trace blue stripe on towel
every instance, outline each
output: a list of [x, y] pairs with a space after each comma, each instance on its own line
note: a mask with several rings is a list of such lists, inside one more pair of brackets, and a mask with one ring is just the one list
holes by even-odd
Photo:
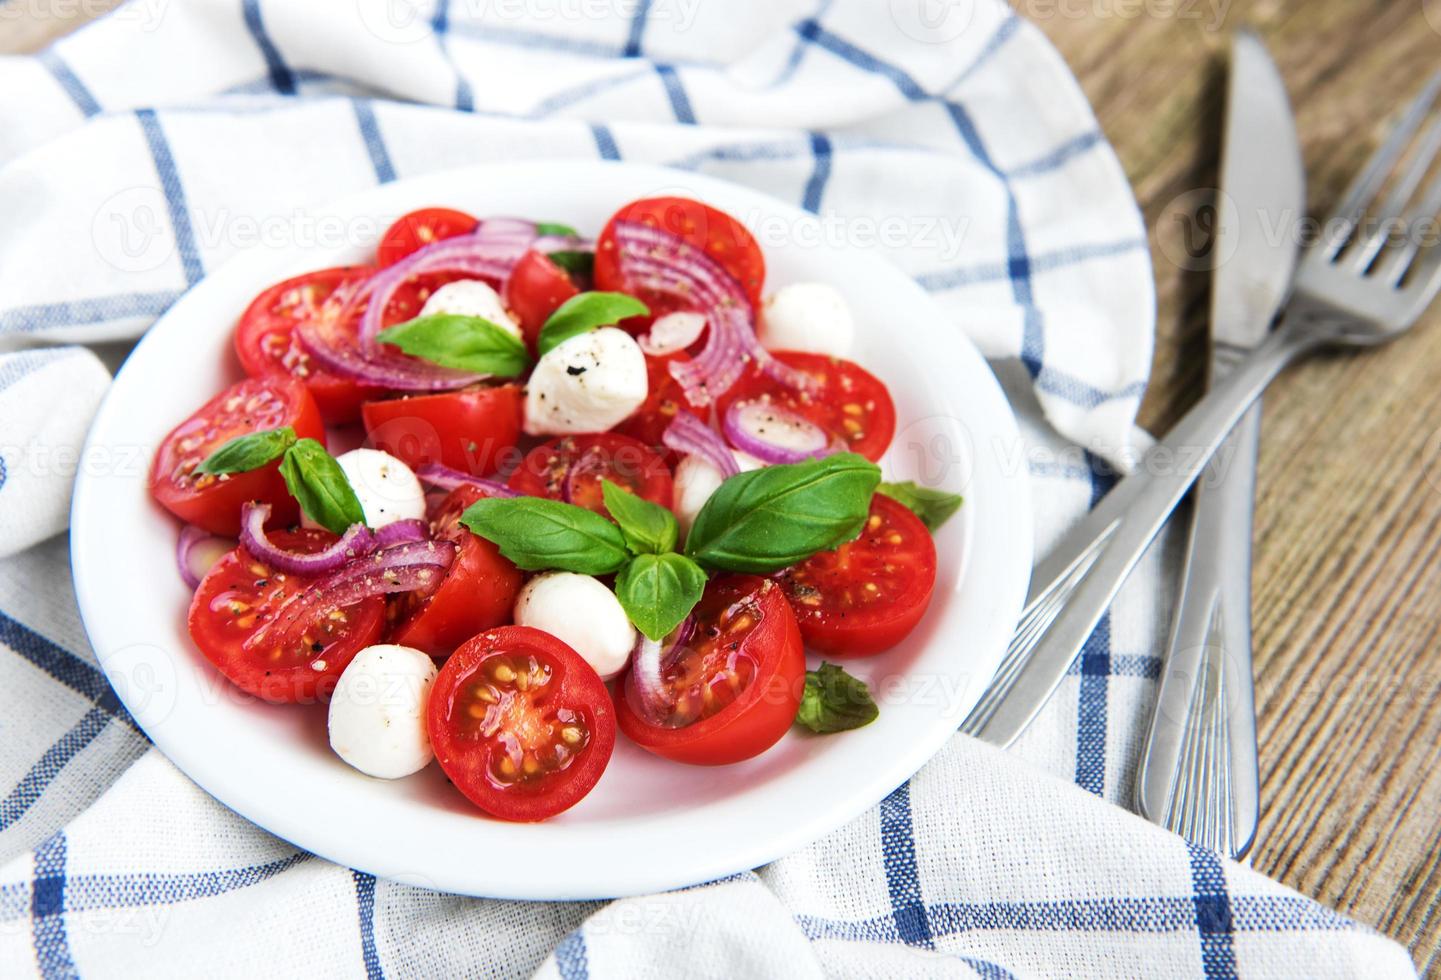
[[176, 242], [187, 284], [193, 286], [203, 277], [204, 271], [198, 252], [190, 219], [186, 197], [175, 160], [154, 109], [140, 109], [135, 112], [147, 142], [167, 205]]
[[908, 782], [904, 783], [880, 803], [880, 830], [883, 862], [896, 934], [906, 944], [933, 949], [933, 935], [923, 902], [917, 862]]
[[278, 93], [286, 95], [294, 95], [296, 91], [295, 78], [291, 71], [284, 61], [265, 27], [259, 0], [243, 0], [243, 15], [245, 24], [264, 59], [272, 88]]
[[34, 852], [35, 874], [31, 899], [32, 939], [38, 968], [45, 980], [68, 980], [79, 976], [71, 952], [65, 919], [66, 905], [66, 838], [63, 832], [58, 832], [41, 844]]
[[85, 117], [93, 117], [102, 111], [98, 102], [88, 88], [52, 47], [39, 54], [36, 59], [53, 77]]

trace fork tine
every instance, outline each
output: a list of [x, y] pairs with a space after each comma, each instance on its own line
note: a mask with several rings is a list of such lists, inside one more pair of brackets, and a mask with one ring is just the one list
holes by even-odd
[[1437, 175], [1427, 188], [1418, 204], [1407, 212], [1401, 223], [1406, 236], [1403, 242], [1386, 251], [1378, 263], [1374, 273], [1375, 278], [1394, 286], [1399, 284], [1421, 249], [1421, 243], [1417, 240], [1422, 223], [1429, 221], [1434, 224], [1441, 219], [1441, 175]]
[[1336, 252], [1349, 240], [1350, 232], [1363, 215], [1404, 153], [1431, 107], [1441, 87], [1441, 72], [1433, 76], [1351, 185], [1341, 203], [1328, 220], [1328, 224], [1339, 223], [1342, 227], [1342, 233], [1329, 243], [1331, 252]]
[[1422, 134], [1416, 154], [1377, 213], [1377, 223], [1373, 230], [1346, 255], [1345, 262], [1359, 271], [1365, 271], [1389, 241], [1398, 222], [1409, 241], [1410, 223], [1418, 216], [1424, 218], [1435, 213], [1435, 208], [1407, 214], [1406, 207], [1431, 168], [1441, 150], [1441, 120], [1432, 120]]

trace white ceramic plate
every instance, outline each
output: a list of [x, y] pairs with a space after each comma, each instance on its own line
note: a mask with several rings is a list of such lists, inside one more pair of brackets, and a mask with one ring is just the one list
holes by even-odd
[[[1003, 464], [1019, 439], [1013, 416], [988, 366], [963, 334], [906, 275], [871, 255], [823, 244], [814, 217], [758, 193], [692, 174], [618, 163], [524, 163], [456, 171], [390, 185], [316, 213], [313, 229], [349, 229], [353, 244], [310, 242], [247, 251], [201, 282], [153, 327], [126, 363], [94, 423], [74, 497], [72, 543], [76, 593], [98, 660], [138, 723], [174, 763], [217, 799], [267, 830], [321, 856], [371, 873], [451, 892], [529, 900], [625, 896], [697, 883], [769, 863], [861, 814], [916, 771], [956, 730], [999, 664], [1019, 613], [1030, 571], [1031, 531], [1027, 475]], [[965, 508], [939, 534], [940, 576], [928, 616], [905, 644], [879, 657], [846, 664], [878, 692], [880, 719], [865, 729], [825, 738], [794, 732], [754, 761], [723, 768], [687, 767], [652, 757], [620, 738], [609, 768], [593, 792], [573, 809], [541, 825], [513, 825], [484, 817], [446, 783], [436, 766], [396, 783], [372, 779], [344, 765], [327, 747], [324, 708], [266, 706], [232, 689], [191, 646], [183, 623], [189, 597], [173, 566], [177, 524], [146, 494], [145, 467], [166, 432], [240, 373], [230, 349], [231, 327], [250, 299], [271, 282], [312, 269], [369, 260], [377, 231], [401, 213], [429, 204], [457, 207], [479, 215], [511, 214], [566, 221], [594, 235], [619, 204], [656, 193], [685, 193], [764, 226], [770, 286], [819, 278], [844, 291], [860, 324], [855, 359], [890, 385], [900, 418], [897, 439], [883, 465], [889, 479], [916, 479], [966, 494]]]

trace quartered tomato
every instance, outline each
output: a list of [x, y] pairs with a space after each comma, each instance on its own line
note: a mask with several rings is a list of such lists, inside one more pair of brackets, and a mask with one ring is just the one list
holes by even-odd
[[694, 404], [686, 396], [684, 389], [669, 371], [672, 362], [689, 360], [689, 355], [682, 352], [660, 357], [647, 356], [648, 384], [648, 395], [646, 400], [634, 414], [616, 427], [613, 431], [634, 438], [672, 462], [678, 462], [678, 458], [663, 446], [662, 436], [680, 410], [688, 410], [703, 418], [708, 418], [708, 408]]
[[419, 249], [436, 241], [473, 232], [479, 224], [479, 220], [461, 211], [437, 207], [417, 210], [401, 217], [386, 230], [377, 249], [377, 260], [381, 266], [389, 266]]
[[668, 509], [673, 503], [673, 476], [662, 458], [638, 440], [615, 433], [566, 436], [549, 441], [532, 450], [509, 478], [509, 487], [523, 494], [565, 501], [608, 516], [603, 500], [602, 481], [607, 479], [643, 498]]
[[616, 722], [608, 692], [596, 672], [569, 646], [549, 633], [528, 627], [510, 626], [481, 633], [459, 648], [444, 665], [432, 687], [427, 710], [428, 731], [436, 759], [448, 778], [474, 804], [493, 816], [512, 821], [541, 821], [572, 806], [590, 792], [603, 773], [615, 745]]
[[614, 239], [614, 226], [621, 221], [642, 223], [671, 233], [701, 249], [741, 284], [754, 307], [759, 308], [765, 276], [765, 263], [760, 247], [747, 229], [730, 215], [694, 200], [676, 197], [664, 197], [638, 200], [621, 208], [608, 222], [597, 241], [595, 260], [596, 289], [629, 293], [647, 303], [653, 317], [689, 307], [667, 295], [655, 294], [628, 281], [621, 271]]
[[[326, 422], [342, 425], [359, 417], [360, 405], [364, 399], [378, 397], [381, 392], [330, 372], [315, 361], [305, 348], [297, 332], [298, 325], [319, 313], [323, 305], [338, 288], [361, 284], [375, 272], [371, 267], [340, 267], [313, 272], [278, 283], [259, 294], [251, 303], [238, 322], [234, 337], [235, 350], [245, 372], [254, 378], [292, 376], [306, 383]], [[353, 334], [355, 323], [346, 324]]]
[[775, 381], [754, 366], [718, 401], [717, 410], [722, 416], [733, 402], [754, 400], [769, 401], [798, 414], [831, 433], [850, 450], [874, 461], [879, 460], [889, 446], [895, 433], [896, 415], [893, 403], [885, 384], [853, 362], [820, 354], [780, 351], [774, 353], [779, 360], [808, 374], [819, 382], [819, 392], [813, 393], [800, 391]]
[[804, 682], [805, 664], [802, 642], [793, 613], [782, 592], [773, 582], [752, 576], [728, 575], [712, 580], [693, 613], [695, 624], [691, 636], [661, 661], [661, 703], [644, 701], [644, 692], [637, 687], [633, 665], [617, 686], [616, 703], [620, 728], [631, 740], [652, 753], [679, 762], [703, 765], [731, 764], [758, 755], [779, 740], [793, 724]]
[[255, 470], [225, 475], [198, 475], [193, 471], [216, 449], [236, 437], [289, 425], [298, 437], [324, 440], [324, 428], [319, 411], [305, 385], [292, 378], [245, 379], [214, 397], [168, 435], [158, 449], [149, 474], [150, 492], [159, 503], [182, 520], [219, 535], [234, 536], [239, 532], [241, 506], [252, 499], [272, 505], [271, 526], [284, 526], [299, 521], [299, 510], [279, 473], [279, 459]]
[[438, 655], [445, 654], [479, 632], [510, 621], [515, 599], [525, 578], [512, 562], [502, 557], [496, 545], [473, 534], [459, 522], [461, 514], [471, 504], [487, 495], [479, 488], [463, 486], [450, 493], [439, 506], [431, 522], [432, 537], [457, 544], [456, 556], [437, 588], [427, 594], [416, 592], [399, 594], [390, 609], [396, 624], [391, 632], [390, 641]]
[[553, 312], [566, 301], [580, 293], [569, 274], [544, 254], [533, 250], [526, 253], [514, 267], [505, 285], [504, 300], [506, 306], [518, 319], [525, 340], [530, 350], [535, 351], [541, 328]]
[[873, 498], [868, 521], [860, 537], [834, 551], [820, 553], [774, 576], [789, 599], [807, 646], [835, 656], [865, 656], [882, 652], [903, 640], [919, 623], [932, 597], [937, 571], [937, 554], [931, 534], [921, 520], [904, 505], [878, 492]]
[[457, 391], [365, 402], [361, 411], [370, 444], [400, 459], [413, 468], [429, 462], [481, 476], [489, 475], [514, 455], [522, 424], [523, 396], [519, 384], [482, 387], [478, 386]]
[[[264, 700], [280, 703], [309, 703], [329, 698], [341, 673], [359, 651], [379, 640], [384, 623], [384, 601], [376, 595], [337, 609], [321, 619], [318, 626], [285, 649], [259, 650], [247, 647], [246, 641], [293, 596], [304, 591], [314, 578], [275, 571], [241, 547], [220, 559], [203, 579], [191, 603], [188, 618], [189, 634], [206, 658], [237, 687]], [[268, 537], [282, 549], [306, 552], [320, 551], [337, 539], [325, 530], [273, 531]]]

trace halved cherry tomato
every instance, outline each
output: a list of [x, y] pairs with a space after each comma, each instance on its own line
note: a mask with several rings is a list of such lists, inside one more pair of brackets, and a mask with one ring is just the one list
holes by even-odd
[[374, 273], [371, 267], [342, 267], [316, 271], [281, 282], [260, 293], [241, 316], [234, 335], [234, 346], [242, 366], [248, 375], [259, 378], [290, 375], [305, 382], [326, 421], [332, 424], [343, 424], [358, 419], [361, 401], [379, 396], [381, 391], [332, 373], [314, 361], [297, 334], [297, 325], [318, 312], [326, 300], [340, 287], [362, 282]]
[[730, 575], [713, 579], [693, 613], [696, 622], [692, 636], [662, 663], [661, 677], [669, 712], [660, 720], [643, 708], [630, 670], [617, 685], [616, 702], [620, 729], [633, 741], [651, 753], [679, 762], [701, 765], [726, 765], [756, 756], [780, 740], [794, 721], [804, 683], [805, 663], [801, 638], [792, 609], [773, 582], [752, 576]]
[[[620, 269], [614, 238], [614, 225], [620, 221], [638, 222], [667, 231], [700, 248], [741, 284], [754, 307], [759, 308], [765, 276], [765, 262], [760, 247], [747, 229], [730, 215], [694, 200], [676, 197], [664, 197], [638, 200], [623, 207], [610, 219], [597, 241], [595, 261], [596, 289], [625, 292], [638, 297], [649, 306], [653, 317], [689, 307], [669, 296], [652, 293], [628, 281]], [[648, 320], [636, 324], [628, 320], [624, 326], [642, 328]]]
[[514, 821], [539, 821], [569, 808], [589, 793], [601, 776], [612, 754], [616, 735], [615, 716], [607, 690], [595, 671], [569, 646], [550, 634], [530, 627], [509, 626], [479, 634], [459, 648], [444, 665], [431, 690], [427, 711], [428, 730], [435, 756], [445, 774], [468, 799], [492, 816]]
[[436, 241], [469, 233], [475, 230], [479, 223], [477, 219], [463, 212], [451, 209], [435, 207], [421, 209], [402, 216], [385, 231], [377, 250], [377, 261], [382, 267], [391, 265], [419, 249]]
[[155, 455], [148, 480], [153, 498], [180, 519], [220, 535], [235, 536], [239, 531], [241, 506], [252, 499], [272, 505], [271, 526], [284, 526], [299, 521], [299, 509], [279, 473], [279, 460], [253, 470], [225, 475], [198, 475], [193, 471], [215, 450], [235, 437], [286, 426], [292, 427], [298, 437], [324, 440], [324, 428], [318, 408], [304, 384], [291, 378], [244, 379], [213, 398], [168, 434]]
[[[310, 703], [329, 698], [341, 673], [360, 650], [378, 641], [384, 624], [384, 600], [375, 595], [333, 611], [310, 633], [287, 650], [261, 652], [246, 648], [246, 639], [272, 619], [289, 598], [305, 590], [314, 578], [277, 572], [240, 546], [216, 563], [202, 581], [192, 601], [188, 617], [189, 634], [206, 658], [237, 687], [264, 700], [279, 703]], [[273, 531], [269, 537], [281, 548], [306, 552], [320, 551], [337, 539], [324, 530]]]
[[480, 476], [489, 475], [507, 461], [513, 463], [522, 422], [523, 396], [519, 385], [509, 384], [490, 387], [472, 387], [458, 391], [366, 402], [361, 409], [369, 443], [414, 467], [426, 463], [437, 463]]
[[758, 400], [773, 402], [813, 422], [844, 443], [846, 448], [873, 461], [879, 460], [894, 438], [896, 419], [894, 404], [884, 383], [853, 362], [818, 354], [786, 351], [772, 352], [779, 360], [806, 373], [819, 382], [820, 390], [814, 395], [791, 388], [772, 379], [754, 366], [717, 402], [717, 410], [722, 418], [732, 402]]
[[896, 500], [878, 493], [873, 498], [868, 521], [860, 537], [834, 551], [820, 553], [774, 576], [790, 601], [806, 644], [816, 650], [840, 657], [858, 657], [876, 654], [900, 643], [919, 623], [931, 599], [937, 574], [937, 554], [930, 532], [917, 516]]
[[603, 500], [602, 480], [607, 479], [645, 499], [669, 509], [673, 502], [673, 481], [671, 472], [662, 458], [636, 439], [615, 432], [562, 437], [547, 442], [533, 449], [509, 478], [508, 485], [523, 494], [565, 501], [608, 516]]
[[504, 300], [507, 308], [518, 318], [526, 342], [531, 351], [535, 350], [540, 331], [549, 316], [567, 300], [577, 295], [579, 291], [568, 274], [545, 254], [533, 250], [526, 253], [514, 267], [505, 286]]
[[648, 382], [648, 395], [646, 400], [634, 414], [616, 427], [613, 431], [636, 439], [662, 456], [673, 465], [679, 458], [665, 447], [660, 439], [680, 409], [688, 410], [704, 418], [708, 417], [708, 410], [691, 402], [686, 395], [684, 389], [670, 372], [671, 362], [690, 360], [684, 351], [662, 357], [647, 357]]
[[440, 504], [431, 522], [432, 537], [457, 544], [456, 556], [439, 585], [429, 594], [403, 593], [395, 599], [390, 612], [397, 623], [391, 634], [391, 641], [437, 655], [446, 654], [479, 632], [509, 622], [516, 597], [525, 578], [516, 566], [502, 556], [494, 543], [476, 536], [458, 521], [467, 506], [487, 495], [477, 487], [462, 486], [451, 492]]

